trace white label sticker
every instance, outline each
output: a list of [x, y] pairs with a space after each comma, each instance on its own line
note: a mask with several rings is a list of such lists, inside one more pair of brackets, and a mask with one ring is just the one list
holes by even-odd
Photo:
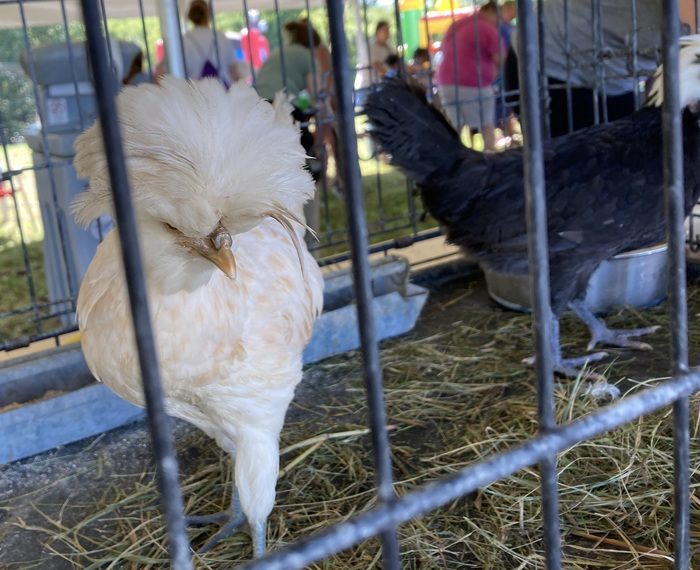
[[48, 98], [47, 103], [47, 114], [48, 112], [47, 120], [49, 125], [61, 125], [69, 123], [68, 102], [66, 98]]

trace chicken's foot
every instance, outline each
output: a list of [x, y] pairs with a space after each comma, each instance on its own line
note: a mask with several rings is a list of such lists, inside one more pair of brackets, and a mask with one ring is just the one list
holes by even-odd
[[[596, 381], [605, 381], [605, 376], [588, 370], [584, 371], [581, 370], [587, 363], [599, 361], [606, 357], [608, 353], [600, 352], [586, 355], [581, 357], [567, 358], [563, 358], [561, 348], [560, 339], [559, 322], [556, 316], [552, 315], [550, 333], [551, 351], [553, 363], [553, 372], [569, 378], [575, 378], [583, 373], [585, 378]], [[536, 357], [532, 356], [523, 360], [523, 362], [531, 366], [535, 366]]]
[[652, 350], [652, 346], [647, 343], [642, 342], [632, 339], [653, 333], [660, 328], [656, 326], [634, 329], [612, 329], [608, 328], [604, 321], [596, 317], [590, 309], [585, 305], [583, 301], [573, 301], [569, 306], [574, 313], [586, 324], [591, 334], [591, 339], [586, 349], [591, 351], [599, 344], [616, 347], [647, 351]]
[[215, 547], [218, 543], [239, 531], [246, 522], [246, 518], [242, 511], [238, 492], [234, 483], [230, 510], [207, 515], [186, 517], [186, 522], [188, 525], [199, 526], [224, 523], [219, 530], [198, 550], [199, 555], [208, 552]]

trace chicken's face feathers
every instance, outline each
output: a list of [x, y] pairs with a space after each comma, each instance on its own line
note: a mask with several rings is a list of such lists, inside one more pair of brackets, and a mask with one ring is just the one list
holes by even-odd
[[[259, 97], [254, 89], [239, 82], [226, 91], [216, 79], [189, 81], [165, 76], [160, 86], [144, 85], [122, 91], [118, 97], [119, 116], [133, 200], [139, 218], [165, 221], [189, 236], [206, 236], [220, 220], [232, 234], [247, 232], [262, 221], [271, 205], [293, 212], [301, 212], [304, 203], [313, 196], [314, 186], [310, 175], [304, 168], [305, 153], [300, 143], [298, 130], [289, 119], [281, 116], [289, 110], [281, 102], [274, 107]], [[74, 211], [76, 218], [85, 224], [101, 214], [111, 214], [111, 192], [99, 121], [76, 140], [75, 168], [79, 176], [90, 181], [90, 190], [75, 201]]]
[[[685, 108], [700, 101], [700, 35], [692, 35], [680, 38], [679, 61], [679, 78], [681, 107]], [[663, 65], [660, 65], [649, 80], [651, 86], [648, 90], [646, 106], [661, 107], [664, 99], [663, 84]]]

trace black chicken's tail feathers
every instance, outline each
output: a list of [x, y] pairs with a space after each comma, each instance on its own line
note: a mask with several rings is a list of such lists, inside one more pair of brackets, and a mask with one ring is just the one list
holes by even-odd
[[418, 85], [399, 78], [392, 78], [383, 82], [369, 95], [365, 108], [371, 127], [370, 134], [383, 150], [391, 155], [393, 164], [397, 165], [419, 184], [423, 184], [440, 173], [447, 173], [471, 154], [479, 156], [480, 154], [465, 147], [461, 142], [458, 134], [441, 112], [427, 101], [424, 89]]

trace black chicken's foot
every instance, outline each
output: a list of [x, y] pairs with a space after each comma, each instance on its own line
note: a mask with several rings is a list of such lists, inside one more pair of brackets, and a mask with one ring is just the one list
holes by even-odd
[[[568, 378], [576, 378], [582, 374], [584, 378], [596, 381], [606, 381], [606, 378], [602, 375], [589, 370], [581, 370], [586, 364], [599, 361], [603, 359], [607, 356], [607, 352], [599, 352], [580, 357], [568, 358], [555, 357], [553, 363], [553, 372]], [[523, 362], [531, 366], [535, 366], [536, 357], [532, 356], [523, 360]]]
[[[568, 378], [578, 378], [582, 373], [585, 378], [598, 382], [605, 382], [606, 380], [604, 376], [589, 370], [581, 370], [587, 363], [596, 362], [606, 357], [607, 353], [601, 352], [573, 358], [564, 358], [561, 351], [559, 322], [556, 316], [552, 315], [550, 323], [550, 342], [553, 365], [553, 372]], [[531, 366], [535, 366], [536, 356], [523, 359], [523, 362]]]
[[569, 305], [576, 315], [586, 324], [591, 334], [591, 339], [586, 349], [591, 351], [599, 344], [616, 347], [647, 351], [653, 350], [650, 344], [631, 339], [654, 333], [660, 326], [654, 326], [629, 330], [608, 328], [604, 322], [596, 317], [588, 307], [581, 301], [575, 301]]

